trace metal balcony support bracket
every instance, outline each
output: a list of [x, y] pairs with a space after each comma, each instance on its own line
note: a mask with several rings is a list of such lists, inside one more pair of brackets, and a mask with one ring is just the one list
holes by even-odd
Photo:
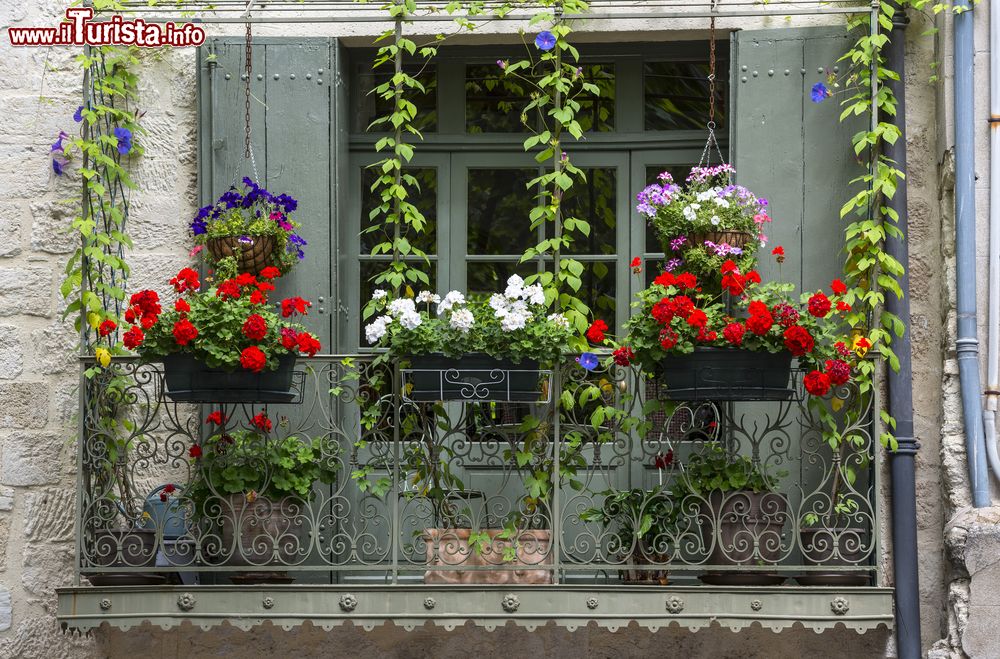
[[318, 586], [294, 585], [232, 588], [206, 586], [87, 588], [58, 588], [60, 619], [64, 629], [83, 632], [105, 625], [125, 630], [147, 623], [167, 629], [187, 621], [205, 630], [225, 622], [245, 631], [267, 620], [286, 629], [308, 622], [328, 630], [348, 622], [369, 630], [388, 622], [409, 630], [429, 622], [450, 630], [470, 622], [491, 631], [510, 622], [531, 630], [550, 623], [572, 630], [594, 623], [612, 631], [634, 624], [654, 631], [672, 624], [695, 631], [714, 624], [737, 632], [755, 624], [777, 632], [799, 624], [818, 633], [841, 624], [860, 632], [892, 629], [892, 588], [765, 587], [721, 588], [702, 586], [652, 588], [639, 586], [448, 586]]
[[[894, 341], [894, 350], [899, 360], [899, 371], [888, 370], [887, 383], [889, 412], [896, 420], [895, 433], [899, 449], [890, 453], [894, 582], [896, 586], [896, 633], [899, 656], [904, 659], [921, 656], [920, 612], [917, 552], [915, 474], [915, 456], [919, 447], [913, 428], [912, 367], [910, 341], [910, 300], [908, 267], [907, 182], [902, 178], [889, 205], [898, 215], [898, 226], [902, 233], [899, 238], [887, 237], [885, 250], [907, 268], [899, 280], [904, 296], [887, 295], [886, 310], [901, 318], [904, 328], [903, 335]], [[887, 145], [886, 156], [894, 161], [898, 169], [905, 172], [907, 167], [904, 69], [905, 31], [909, 21], [902, 7], [897, 4], [891, 35], [886, 54], [886, 66], [899, 74], [899, 81], [887, 80], [897, 100], [896, 122], [901, 134], [895, 143]]]

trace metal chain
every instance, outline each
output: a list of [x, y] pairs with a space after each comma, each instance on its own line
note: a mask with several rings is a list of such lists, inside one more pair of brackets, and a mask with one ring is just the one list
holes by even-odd
[[[716, 19], [714, 15], [710, 18], [709, 73], [707, 78], [709, 85], [709, 120], [707, 124], [708, 137], [698, 166], [707, 166], [711, 164], [711, 150], [713, 145], [721, 163], [725, 162], [715, 134], [716, 86], [716, 71], [717, 67], [716, 48]], [[717, 11], [718, 0], [712, 0], [712, 12]]]
[[253, 56], [252, 37], [252, 24], [250, 20], [250, 15], [248, 11], [247, 15], [245, 45], [245, 150], [244, 157], [250, 161], [254, 181], [259, 181], [259, 175], [257, 171], [252, 145], [251, 108], [251, 82], [253, 66], [252, 61]]

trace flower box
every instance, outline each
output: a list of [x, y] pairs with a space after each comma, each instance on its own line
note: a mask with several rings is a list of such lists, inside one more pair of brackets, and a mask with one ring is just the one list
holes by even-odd
[[794, 395], [790, 380], [792, 356], [789, 352], [774, 353], [727, 348], [697, 347], [692, 354], [670, 355], [662, 359], [655, 368], [660, 398], [685, 401], [766, 400], [788, 400]]
[[447, 357], [441, 354], [418, 355], [410, 358], [410, 367], [403, 370], [403, 395], [411, 401], [464, 401], [475, 402], [498, 401], [537, 402], [543, 397], [540, 381], [542, 375], [537, 361], [526, 359], [517, 364], [508, 359], [498, 359], [483, 353], [471, 353], [458, 358]]
[[[551, 540], [551, 530], [520, 530], [514, 540], [504, 537], [505, 531], [501, 529], [486, 529], [482, 531], [490, 538], [479, 550], [470, 541], [473, 531], [468, 528], [427, 528], [422, 535], [428, 568], [424, 575], [424, 584], [549, 584], [553, 583]], [[512, 551], [514, 556], [513, 561], [506, 558]]]
[[271, 371], [267, 370], [257, 373], [241, 368], [232, 371], [209, 367], [189, 354], [183, 353], [173, 353], [162, 357], [166, 395], [176, 402], [200, 402], [233, 403], [243, 402], [284, 403], [292, 401], [296, 394], [292, 387], [296, 355], [286, 354], [278, 357], [278, 369]]

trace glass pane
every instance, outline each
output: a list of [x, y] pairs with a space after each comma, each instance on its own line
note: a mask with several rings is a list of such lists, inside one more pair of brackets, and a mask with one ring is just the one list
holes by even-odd
[[529, 247], [538, 244], [536, 234], [530, 227], [530, 211], [536, 205], [535, 194], [527, 189], [527, 183], [537, 176], [537, 170], [533, 168], [507, 169], [468, 169], [468, 253], [478, 255], [520, 255]]
[[[389, 261], [366, 261], [360, 263], [360, 297], [359, 314], [371, 297], [376, 285], [372, 283], [372, 279], [380, 273], [386, 270], [389, 265]], [[415, 293], [424, 290], [437, 291], [436, 263], [432, 261], [429, 265], [418, 261], [413, 264], [419, 264], [420, 269], [429, 275], [430, 285], [415, 283], [410, 286]], [[364, 336], [364, 326], [371, 322], [372, 318], [366, 319], [362, 318], [360, 321], [359, 346], [365, 348], [372, 347], [367, 342]], [[387, 288], [384, 284], [379, 288]]]
[[577, 182], [564, 197], [564, 217], [572, 217], [586, 221], [590, 226], [590, 236], [584, 236], [578, 232], [572, 233], [574, 241], [566, 251], [567, 254], [593, 254], [614, 255], [616, 251], [616, 210], [617, 170], [613, 168], [585, 168], [586, 183]]
[[581, 105], [577, 118], [584, 132], [594, 131], [601, 132], [613, 131], [615, 124], [615, 67], [611, 64], [588, 64], [581, 67], [586, 82], [597, 85], [600, 91], [598, 95], [586, 94], [580, 95], [577, 99]]
[[[437, 170], [433, 168], [405, 169], [404, 171], [415, 178], [420, 189], [410, 200], [424, 216], [426, 223], [422, 232], [418, 233], [411, 227], [402, 227], [402, 235], [406, 236], [411, 244], [429, 254], [436, 254], [437, 200]], [[380, 200], [370, 188], [376, 179], [376, 170], [367, 167], [362, 169], [361, 182], [361, 217], [360, 254], [370, 254], [373, 246], [387, 240], [391, 240], [393, 226], [385, 227], [366, 233], [364, 229], [378, 225], [370, 219], [370, 212], [379, 205]]]
[[[673, 165], [669, 166], [655, 165], [650, 165], [646, 167], [645, 178], [645, 185], [649, 185], [657, 181], [657, 177], [661, 172], [666, 171], [670, 173], [676, 183], [682, 184], [689, 174], [691, 169], [695, 165]], [[662, 247], [658, 238], [651, 225], [647, 221], [646, 225], [645, 252], [658, 252], [662, 251]]]
[[496, 262], [476, 262], [467, 264], [467, 289], [469, 296], [489, 297], [492, 293], [501, 292], [506, 288], [506, 282], [511, 275], [516, 274], [524, 278], [537, 273], [538, 269], [537, 263]]
[[498, 66], [493, 64], [484, 64], [467, 65], [465, 86], [466, 90], [466, 131], [473, 134], [484, 133], [509, 133], [528, 132], [521, 120], [522, 109], [527, 105], [529, 89], [524, 82], [512, 77], [503, 76]]
[[[393, 102], [382, 98], [374, 90], [380, 85], [390, 82], [393, 75], [391, 65], [385, 65], [374, 71], [371, 70], [372, 61], [359, 62], [356, 68], [359, 89], [356, 95], [357, 109], [351, 129], [354, 133], [366, 133], [369, 125], [378, 118], [386, 116], [393, 111]], [[404, 64], [403, 71], [414, 77], [424, 86], [425, 92], [420, 94], [419, 89], [405, 91], [407, 98], [415, 104], [417, 109], [414, 126], [422, 132], [437, 131], [437, 78], [435, 66], [418, 63]], [[390, 126], [380, 125], [372, 128], [372, 132], [389, 132]]]
[[[665, 130], [704, 129], [709, 119], [709, 65], [707, 61], [697, 62], [645, 62], [644, 70], [645, 130]], [[718, 126], [726, 126], [726, 100], [728, 96], [728, 62], [721, 58], [717, 61], [716, 84], [716, 108], [715, 121]]]
[[610, 261], [584, 262], [583, 285], [577, 295], [591, 308], [593, 318], [604, 319], [610, 327], [614, 327], [616, 306], [615, 300], [616, 286], [615, 261]]

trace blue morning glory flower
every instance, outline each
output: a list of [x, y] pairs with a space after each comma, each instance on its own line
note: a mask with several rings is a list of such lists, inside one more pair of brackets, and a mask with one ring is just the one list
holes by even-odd
[[534, 43], [535, 43], [536, 47], [543, 51], [550, 51], [556, 46], [556, 37], [549, 31], [542, 31], [537, 36]]
[[64, 158], [60, 157], [57, 157], [52, 159], [52, 166], [54, 173], [58, 176], [62, 176], [64, 172], [65, 167], [68, 161]]
[[598, 367], [599, 361], [598, 357], [593, 353], [582, 353], [582, 354], [576, 358], [577, 363], [586, 370], [591, 371]]
[[83, 112], [84, 106], [82, 105], [77, 108], [77, 109], [73, 116], [74, 122], [80, 123], [83, 119], [82, 110]]
[[50, 152], [64, 152], [64, 148], [62, 142], [65, 139], [69, 137], [64, 131], [60, 131], [56, 142], [52, 144]]
[[812, 87], [811, 94], [811, 100], [815, 103], [821, 103], [832, 94], [830, 92], [822, 82], [818, 82]]
[[133, 149], [132, 134], [129, 129], [122, 127], [116, 127], [113, 132], [118, 141], [118, 152], [123, 155], [127, 154]]

